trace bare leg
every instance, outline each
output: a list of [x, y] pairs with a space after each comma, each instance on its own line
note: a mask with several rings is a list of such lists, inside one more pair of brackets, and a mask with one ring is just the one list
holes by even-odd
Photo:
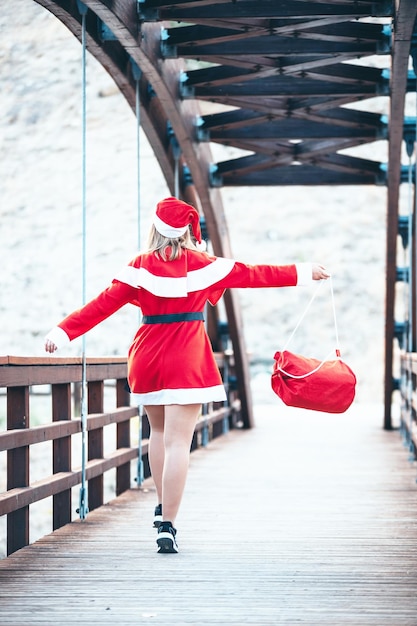
[[145, 406], [151, 428], [149, 447], [149, 461], [158, 496], [158, 502], [162, 503], [163, 519], [169, 521], [174, 525], [181, 501], [187, 477], [191, 443], [197, 418], [201, 409], [201, 404], [185, 405]]
[[145, 409], [151, 427], [148, 452], [149, 461], [152, 477], [154, 481], [157, 493], [158, 500], [158, 504], [162, 503], [162, 479], [164, 463], [164, 406], [146, 406]]
[[163, 476], [163, 498], [162, 505], [163, 519], [171, 521], [174, 526], [184, 490], [189, 466], [190, 448], [197, 418], [202, 406], [198, 405], [170, 405], [165, 407], [165, 456]]

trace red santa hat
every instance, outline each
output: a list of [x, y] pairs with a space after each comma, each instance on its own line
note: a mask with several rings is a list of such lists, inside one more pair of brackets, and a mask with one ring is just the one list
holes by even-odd
[[182, 236], [187, 230], [190, 223], [195, 238], [199, 245], [202, 243], [202, 239], [198, 211], [191, 205], [174, 197], [169, 197], [164, 199], [157, 204], [156, 211], [153, 221], [155, 227], [158, 232], [165, 237], [170, 238], [177, 238]]

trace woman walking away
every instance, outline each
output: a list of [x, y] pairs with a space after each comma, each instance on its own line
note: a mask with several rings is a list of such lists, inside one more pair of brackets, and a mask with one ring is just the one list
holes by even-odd
[[[85, 333], [129, 302], [142, 309], [143, 319], [129, 350], [128, 361], [128, 381], [135, 402], [144, 407], [150, 423], [149, 462], [158, 498], [153, 525], [158, 528], [157, 545], [160, 553], [178, 553], [175, 523], [187, 477], [191, 442], [202, 403], [223, 401], [227, 398], [204, 324], [203, 311], [207, 302], [214, 306], [227, 288], [253, 288], [295, 286], [330, 277], [324, 267], [318, 264], [305, 263], [281, 266], [269, 265], [248, 265], [226, 258], [212, 256], [201, 250], [201, 236], [198, 212], [193, 206], [170, 196], [158, 203], [149, 235], [148, 247], [115, 276], [110, 286], [80, 309], [73, 312], [46, 335], [45, 350], [51, 353]], [[190, 226], [196, 243], [191, 239]]]

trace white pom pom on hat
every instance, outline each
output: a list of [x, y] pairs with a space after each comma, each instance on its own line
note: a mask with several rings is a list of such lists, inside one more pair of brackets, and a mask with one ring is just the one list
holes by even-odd
[[186, 232], [189, 225], [191, 224], [194, 236], [197, 242], [197, 248], [201, 250], [200, 246], [205, 244], [202, 240], [200, 225], [200, 217], [196, 208], [189, 204], [174, 197], [169, 197], [160, 201], [157, 205], [153, 221], [156, 230], [162, 235], [168, 238], [175, 238], [180, 237]]
[[207, 251], [207, 246], [206, 241], [202, 240], [201, 242], [197, 242], [196, 245], [197, 250], [201, 252], [203, 252]]

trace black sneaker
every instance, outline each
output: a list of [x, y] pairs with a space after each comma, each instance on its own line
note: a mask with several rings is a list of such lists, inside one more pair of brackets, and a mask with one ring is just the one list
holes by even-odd
[[153, 527], [158, 529], [162, 521], [162, 504], [158, 504], [155, 508], [154, 514]]
[[169, 521], [162, 521], [158, 529], [158, 536], [156, 541], [158, 546], [158, 553], [178, 553], [179, 551], [178, 546], [176, 540], [176, 530]]

